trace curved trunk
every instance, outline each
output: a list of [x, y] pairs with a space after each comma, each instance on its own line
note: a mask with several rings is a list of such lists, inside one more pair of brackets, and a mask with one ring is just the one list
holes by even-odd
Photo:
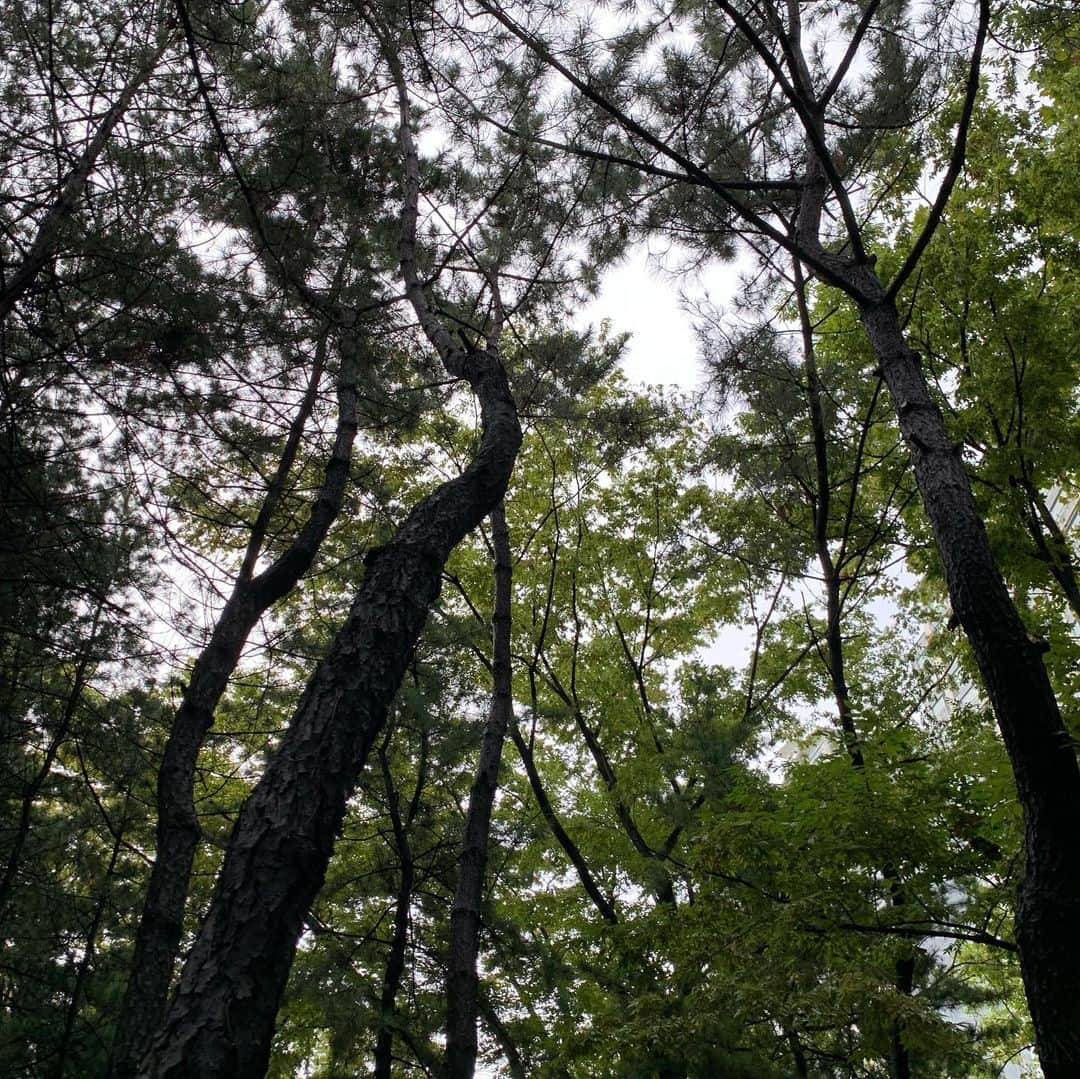
[[889, 299], [863, 300], [859, 303], [861, 319], [896, 407], [900, 428], [912, 458], [917, 482], [942, 561], [953, 609], [969, 640], [1009, 755], [1024, 816], [1026, 865], [1017, 912], [1017, 945], [1040, 1058], [1047, 1079], [1062, 1079], [1080, 1074], [1080, 865], [1075, 840], [1080, 831], [1080, 767], [1041, 658], [1043, 646], [1028, 635], [996, 566], [957, 446], [950, 441], [940, 412], [929, 395], [918, 357], [904, 340], [895, 306]]
[[190, 954], [161, 1032], [139, 1070], [140, 1076], [257, 1079], [266, 1071], [276, 1015], [306, 912], [322, 884], [346, 804], [401, 681], [430, 606], [438, 594], [443, 566], [452, 549], [502, 498], [520, 445], [521, 430], [505, 374], [496, 356], [480, 350], [456, 357], [452, 373], [469, 380], [481, 404], [483, 435], [478, 452], [466, 471], [418, 502], [387, 546], [368, 552], [367, 571], [345, 623], [308, 684], [280, 746], [239, 816], [219, 875], [213, 901]]

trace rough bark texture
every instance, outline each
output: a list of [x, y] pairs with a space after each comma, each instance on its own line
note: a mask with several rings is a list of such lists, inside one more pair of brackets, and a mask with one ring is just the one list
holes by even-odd
[[510, 544], [504, 509], [501, 503], [490, 512], [494, 558], [495, 596], [492, 623], [493, 642], [492, 655], [493, 688], [489, 716], [483, 731], [479, 760], [470, 795], [457, 882], [451, 913], [447, 985], [447, 1040], [444, 1071], [448, 1079], [472, 1079], [477, 1055], [477, 961], [482, 901], [491, 813], [498, 784], [498, 775], [505, 735], [513, 717], [510, 640], [512, 567]]
[[443, 484], [415, 506], [387, 546], [369, 552], [367, 572], [345, 623], [311, 679], [278, 750], [242, 810], [232, 836], [210, 908], [185, 967], [162, 1030], [138, 1071], [141, 1076], [212, 1079], [255, 1079], [265, 1074], [278, 1007], [305, 915], [323, 881], [346, 804], [402, 678], [430, 606], [438, 595], [442, 567], [451, 550], [502, 499], [521, 440], [521, 431], [504, 372], [497, 358], [483, 350], [455, 356], [452, 373], [469, 381], [480, 401], [484, 431], [477, 455], [462, 475]]
[[344, 499], [356, 429], [356, 367], [352, 358], [344, 358], [338, 389], [338, 419], [334, 446], [313, 512], [292, 545], [262, 574], [251, 576], [273, 511], [280, 497], [316, 394], [321, 364], [317, 362], [309, 387], [255, 525], [237, 582], [214, 628], [209, 642], [196, 660], [165, 746], [157, 784], [156, 854], [137, 933], [132, 967], [114, 1040], [109, 1074], [119, 1079], [132, 1076], [162, 1020], [180, 942], [193, 862], [201, 835], [194, 802], [195, 773], [199, 752], [214, 721], [214, 714], [251, 631], [262, 614], [293, 588], [310, 566]]
[[870, 342], [892, 397], [942, 561], [954, 612], [968, 636], [1011, 761], [1025, 823], [1025, 875], [1020, 890], [1017, 918], [1017, 945], [1040, 1058], [1047, 1079], [1080, 1076], [1080, 861], [1075, 840], [1080, 833], [1080, 776], [1075, 749], [1066, 730], [1041, 657], [1042, 646], [1027, 633], [993, 559], [958, 448], [949, 440], [942, 416], [929, 395], [918, 357], [905, 343], [893, 302], [862, 300], [859, 310]]

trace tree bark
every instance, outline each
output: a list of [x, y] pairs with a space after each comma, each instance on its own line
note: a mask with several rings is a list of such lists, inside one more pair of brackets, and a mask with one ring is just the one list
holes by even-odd
[[506, 732], [513, 719], [511, 656], [510, 648], [512, 567], [510, 543], [504, 508], [501, 502], [490, 513], [494, 559], [495, 597], [492, 621], [492, 655], [493, 689], [488, 719], [483, 730], [480, 754], [467, 812], [458, 879], [451, 913], [447, 987], [447, 1039], [444, 1069], [448, 1079], [472, 1079], [477, 1055], [477, 958], [491, 813], [498, 784], [498, 775]]
[[[256, 519], [237, 581], [207, 644], [195, 662], [165, 746], [157, 784], [156, 854], [138, 927], [131, 970], [114, 1040], [108, 1073], [116, 1079], [129, 1079], [162, 1021], [179, 946], [193, 863], [201, 835], [194, 802], [195, 775], [199, 752], [214, 721], [214, 714], [252, 629], [264, 612], [290, 591], [309, 568], [343, 502], [357, 427], [357, 367], [351, 345], [343, 349], [342, 368], [338, 381], [338, 416], [334, 444], [312, 514], [290, 547], [260, 575], [252, 576], [271, 516], [282, 493], [317, 392], [322, 363], [316, 360], [307, 392], [290, 431], [279, 465]], [[325, 336], [320, 344], [320, 358], [325, 346]]]
[[309, 682], [281, 744], [237, 820], [208, 914], [189, 956], [163, 1028], [140, 1067], [139, 1076], [214, 1079], [258, 1079], [267, 1068], [275, 1018], [307, 909], [321, 886], [348, 800], [400, 683], [430, 606], [438, 595], [442, 568], [453, 547], [499, 503], [505, 491], [521, 440], [521, 430], [505, 373], [496, 355], [484, 350], [443, 357], [451, 373], [469, 381], [480, 402], [483, 434], [476, 456], [460, 476], [443, 484], [415, 506], [387, 546], [368, 551], [366, 574], [344, 625]]
[[1080, 863], [1076, 851], [1076, 836], [1080, 834], [1080, 767], [1041, 658], [1042, 646], [1027, 633], [993, 558], [957, 446], [950, 441], [940, 411], [930, 397], [917, 355], [905, 342], [894, 303], [879, 294], [879, 298], [859, 301], [860, 315], [894, 403], [942, 563], [955, 615], [967, 634], [1011, 762], [1024, 817], [1025, 873], [1018, 896], [1017, 939], [1026, 993], [1036, 1033], [1037, 1050], [1047, 1079], [1064, 1079], [1080, 1074]]
[[[855, 303], [894, 404], [942, 562], [954, 610], [968, 637], [1009, 755], [1024, 816], [1026, 868], [1018, 904], [1017, 943], [1040, 1059], [1047, 1079], [1070, 1079], [1080, 1073], [1080, 862], [1075, 847], [1080, 828], [1080, 768], [1041, 658], [1041, 647], [1028, 636], [998, 570], [959, 455], [929, 394], [916, 354], [906, 344], [893, 299], [914, 271], [941, 219], [963, 164], [967, 135], [980, 82], [980, 63], [990, 21], [990, 3], [981, 0], [961, 111], [950, 160], [930, 212], [887, 292], [882, 286], [864, 246], [862, 229], [826, 136], [826, 111], [856, 53], [852, 49], [822, 93], [816, 93], [799, 44], [799, 5], [788, 5], [790, 28], [774, 51], [740, 7], [726, 0], [717, 0], [717, 5], [782, 90], [806, 134], [806, 171], [799, 186], [794, 238], [783, 234], [672, 141], [652, 132], [602, 93], [599, 84], [577, 74], [497, 4], [481, 0], [480, 8], [497, 20], [543, 63], [560, 74], [588, 101], [604, 111], [625, 134], [666, 158], [692, 184], [711, 191], [751, 231], [798, 255], [822, 281], [845, 292]], [[825, 250], [821, 242], [822, 213], [827, 197], [835, 200], [843, 223], [845, 254]], [[776, 37], [779, 19], [773, 10], [768, 35]]]

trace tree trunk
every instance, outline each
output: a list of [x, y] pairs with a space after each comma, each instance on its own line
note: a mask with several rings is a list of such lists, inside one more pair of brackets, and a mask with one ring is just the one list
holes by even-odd
[[129, 1079], [162, 1021], [179, 946], [193, 863], [201, 834], [194, 804], [195, 775], [199, 752], [214, 721], [214, 714], [252, 629], [264, 612], [290, 591], [308, 569], [343, 502], [357, 426], [355, 357], [343, 354], [338, 386], [338, 418], [334, 446], [313, 512], [292, 545], [263, 573], [251, 577], [272, 513], [282, 493], [318, 389], [321, 359], [315, 363], [307, 394], [294, 421], [276, 473], [257, 518], [238, 579], [207, 644], [194, 665], [166, 743], [158, 775], [156, 853], [138, 928], [131, 972], [114, 1038], [109, 1074], [119, 1079]]
[[900, 428], [912, 458], [917, 482], [942, 561], [954, 612], [968, 636], [1009, 755], [1024, 816], [1026, 865], [1017, 910], [1017, 945], [1040, 1058], [1047, 1079], [1070, 1079], [1080, 1073], [1080, 865], [1075, 842], [1080, 832], [1080, 768], [1041, 658], [1041, 646], [1028, 635], [996, 566], [957, 447], [949, 440], [942, 416], [929, 395], [917, 354], [905, 344], [895, 305], [890, 300], [863, 301], [859, 312], [897, 411]]
[[809, 1079], [809, 1074], [807, 1058], [797, 1033], [793, 1027], [787, 1026], [784, 1030], [784, 1034], [790, 1046], [795, 1067], [795, 1073], [798, 1079]]
[[505, 734], [513, 718], [511, 659], [511, 603], [512, 565], [510, 544], [504, 508], [501, 502], [490, 513], [494, 559], [495, 595], [492, 623], [493, 644], [492, 651], [493, 689], [488, 720], [485, 724], [475, 779], [471, 790], [460, 862], [459, 875], [451, 912], [450, 941], [447, 981], [447, 1038], [444, 1072], [449, 1079], [473, 1079], [477, 1052], [477, 962], [482, 901], [491, 813], [498, 784], [498, 776]]
[[391, 1079], [396, 998], [405, 967], [410, 912], [415, 878], [415, 866], [408, 831], [416, 812], [424, 784], [427, 736], [425, 732], [422, 743], [420, 772], [408, 812], [402, 817], [399, 797], [385, 752], [385, 746], [379, 751], [391, 821], [400, 868], [400, 878], [395, 904], [394, 929], [385, 969], [380, 999], [380, 1019], [374, 1051], [374, 1079]]
[[[903, 1025], [899, 1019], [894, 1019], [891, 1024], [890, 1037], [890, 1079], [911, 1079], [911, 1064], [910, 1053], [903, 1039]], [[899, 992], [909, 997], [913, 994], [914, 984], [915, 958], [911, 955], [902, 957], [896, 961], [894, 969], [894, 984]]]
[[400, 683], [431, 604], [438, 594], [443, 566], [453, 547], [499, 503], [509, 480], [522, 432], [499, 358], [484, 350], [454, 357], [450, 373], [468, 379], [481, 403], [483, 435], [478, 452], [466, 470], [418, 502], [387, 546], [367, 552], [367, 572], [344, 625], [309, 682], [279, 748], [241, 812], [228, 847], [211, 906], [188, 959], [162, 1030], [139, 1069], [140, 1076], [212, 1079], [258, 1079], [267, 1068], [276, 1014], [306, 913], [322, 883], [348, 800]]
[[[821, 400], [823, 390], [816, 362], [812, 327], [801, 264], [794, 259], [794, 278], [801, 331], [807, 394], [814, 446], [816, 485], [816, 500], [813, 505], [816, 552], [826, 594], [826, 622], [827, 666], [842, 739], [852, 767], [861, 773], [865, 766], [864, 752], [854, 718], [846, 672], [842, 628], [843, 602], [840, 567], [829, 550], [832, 483], [828, 454], [828, 440]], [[904, 1042], [902, 1022], [895, 1018], [890, 1026], [889, 1057], [890, 1079], [910, 1079], [910, 1054]], [[911, 997], [914, 987], [914, 959], [906, 954], [894, 963], [894, 985], [901, 994]], [[891, 906], [900, 908], [906, 901], [894, 867], [886, 865], [881, 872], [889, 883]], [[854, 507], [858, 492], [858, 472], [851, 479], [849, 511]]]

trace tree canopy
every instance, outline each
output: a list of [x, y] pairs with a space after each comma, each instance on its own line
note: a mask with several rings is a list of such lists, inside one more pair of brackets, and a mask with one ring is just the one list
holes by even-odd
[[[1078, 553], [1080, 19], [1072, 5], [888, 0], [730, 0], [620, 4], [385, 3], [15, 3], [0, 18], [0, 1066], [11, 1076], [611, 1076], [888, 1079], [1080, 1074], [1080, 662]], [[627, 381], [619, 322], [589, 327], [583, 313], [608, 271], [643, 242], [664, 250], [667, 285], [736, 259], [739, 293], [682, 305], [698, 342], [699, 382], [684, 387]]]

